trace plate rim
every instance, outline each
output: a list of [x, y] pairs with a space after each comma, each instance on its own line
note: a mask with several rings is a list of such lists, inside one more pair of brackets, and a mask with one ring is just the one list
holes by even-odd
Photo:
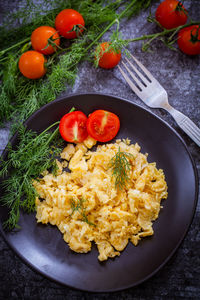
[[[160, 265], [151, 273], [140, 280], [132, 284], [130, 284], [122, 288], [114, 288], [102, 290], [85, 289], [76, 287], [66, 283], [62, 282], [58, 279], [52, 277], [30, 262], [15, 248], [13, 244], [10, 243], [6, 235], [6, 233], [3, 229], [2, 223], [0, 220], [0, 232], [3, 238], [6, 243], [10, 248], [20, 259], [23, 263], [33, 271], [43, 276], [49, 280], [57, 283], [63, 286], [71, 288], [77, 290], [85, 292], [105, 293], [122, 291], [131, 288], [133, 288], [145, 282], [156, 274], [160, 270], [165, 266], [167, 262], [171, 259], [183, 242], [190, 228], [194, 218], [198, 201], [199, 190], [198, 189], [198, 183], [199, 179], [196, 165], [194, 160], [184, 140], [174, 128], [159, 116], [154, 113], [147, 108], [132, 101], [125, 98], [113, 95], [114, 94], [95, 92], [85, 92], [83, 93], [71, 93], [71, 94], [59, 97], [52, 101], [44, 105], [36, 111], [23, 123], [25, 126], [40, 112], [41, 112], [51, 105], [61, 101], [67, 100], [69, 98], [85, 96], [90, 95], [107, 97], [114, 98], [140, 108], [148, 113], [160, 121], [173, 132], [176, 136], [181, 142], [190, 160], [194, 175], [195, 191], [193, 208], [191, 212], [191, 218], [189, 223], [187, 227], [180, 237], [178, 242], [176, 246]], [[4, 159], [7, 154], [8, 150], [7, 149], [8, 144], [13, 142], [16, 138], [18, 134], [16, 131], [13, 136], [9, 140], [1, 156]]]

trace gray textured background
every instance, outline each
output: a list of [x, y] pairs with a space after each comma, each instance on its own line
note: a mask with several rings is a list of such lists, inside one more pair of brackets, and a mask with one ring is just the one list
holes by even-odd
[[[173, 257], [155, 276], [139, 286], [125, 291], [111, 294], [108, 293], [100, 294], [81, 292], [65, 287], [59, 285], [46, 279], [28, 267], [12, 252], [1, 236], [0, 239], [0, 299], [32, 299], [36, 300], [43, 299], [114, 299], [176, 299], [180, 298], [185, 299], [200, 299], [200, 233], [199, 229], [200, 221], [200, 199], [199, 199], [196, 213], [193, 222], [185, 239], [181, 246]], [[145, 65], [160, 82], [167, 91], [171, 105], [188, 116], [200, 127], [200, 63], [200, 56], [192, 57], [187, 56], [180, 52], [173, 52], [160, 43], [154, 44], [153, 52], [144, 54], [141, 50], [141, 43], [137, 42], [129, 46], [130, 51]], [[68, 95], [73, 93], [90, 92], [100, 92], [123, 97], [143, 106], [145, 106], [131, 91], [122, 78], [117, 68], [113, 70], [109, 70], [96, 69], [88, 62], [84, 62], [79, 67], [78, 77], [73, 88], [66, 87], [66, 91], [61, 95]], [[143, 12], [142, 14], [129, 20], [121, 22], [121, 29], [124, 38], [135, 37], [154, 32], [158, 30], [154, 24], [147, 23], [146, 18], [149, 12]], [[147, 108], [169, 123], [180, 135], [185, 141], [198, 169], [200, 175], [200, 170], [199, 147], [194, 144], [189, 137], [180, 130], [174, 120], [165, 112], [161, 110]], [[200, 20], [200, 2], [196, 0], [194, 1], [185, 1], [185, 5], [193, 19]], [[9, 126], [8, 123], [4, 128], [0, 129], [0, 151], [2, 152], [8, 142]], [[11, 2], [5, 2], [1, 0], [0, 7], [5, 10], [9, 8]], [[153, 3], [152, 12], [156, 9], [157, 3]]]

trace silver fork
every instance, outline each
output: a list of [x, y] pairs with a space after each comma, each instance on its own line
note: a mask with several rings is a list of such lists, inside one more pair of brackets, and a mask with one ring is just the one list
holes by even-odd
[[[169, 112], [183, 131], [200, 147], [200, 129], [186, 116], [182, 113], [172, 107], [168, 102], [168, 96], [166, 91], [160, 84], [144, 66], [134, 56], [130, 54], [131, 57], [135, 63], [139, 66], [146, 76], [146, 77], [138, 70], [128, 58], [126, 58], [127, 64], [122, 61], [122, 63], [128, 73], [129, 73], [130, 77], [127, 74], [122, 68], [118, 65], [119, 70], [131, 88], [142, 101], [148, 106], [154, 108], [162, 108]], [[133, 71], [137, 74], [140, 80], [136, 77]], [[133, 79], [135, 82], [134, 84]]]

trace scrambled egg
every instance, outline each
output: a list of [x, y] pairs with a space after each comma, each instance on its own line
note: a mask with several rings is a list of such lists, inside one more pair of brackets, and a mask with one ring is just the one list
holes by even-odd
[[[163, 170], [156, 168], [156, 163], [148, 163], [147, 158], [147, 154], [141, 154], [139, 144], [132, 145], [128, 139], [124, 140], [118, 140], [114, 143], [98, 145], [96, 151], [88, 150], [95, 145], [96, 141], [89, 137], [85, 142], [78, 145], [68, 144], [61, 154], [62, 162], [57, 161], [59, 170], [56, 176], [48, 172], [40, 179], [34, 181], [33, 184], [39, 196], [36, 198], [37, 222], [48, 223], [56, 225], [63, 234], [64, 239], [72, 250], [79, 253], [86, 253], [91, 250], [92, 240], [96, 243], [99, 253], [98, 260], [103, 261], [111, 257], [119, 256], [121, 251], [127, 246], [129, 240], [136, 246], [142, 237], [153, 235], [152, 221], [158, 218], [158, 215], [161, 208], [160, 201], [167, 198], [167, 186]], [[129, 175], [129, 180], [124, 189], [116, 189], [115, 180], [108, 162], [115, 156], [120, 146], [120, 151], [132, 154], [129, 157], [131, 168]], [[67, 172], [62, 169], [67, 166], [71, 172]]]

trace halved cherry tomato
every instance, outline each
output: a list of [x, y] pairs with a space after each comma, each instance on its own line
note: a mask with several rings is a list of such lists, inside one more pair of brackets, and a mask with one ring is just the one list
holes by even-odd
[[86, 125], [87, 121], [87, 117], [83, 112], [79, 111], [75, 111], [68, 113], [63, 116], [60, 121], [59, 128], [60, 133], [63, 139], [69, 142], [73, 143], [77, 143], [82, 142], [87, 138], [88, 134]]
[[[57, 32], [53, 27], [47, 26], [40, 26], [33, 31], [31, 37], [31, 42], [33, 49], [43, 54], [48, 55], [49, 55], [55, 52], [56, 50], [56, 46], [58, 45], [59, 47], [60, 43], [59, 35]], [[48, 44], [48, 39], [50, 39], [51, 37], [51, 42], [53, 42], [54, 46], [50, 45], [46, 48], [46, 47]]]
[[120, 126], [120, 122], [118, 116], [111, 112], [103, 110], [97, 110], [95, 111], [89, 115], [87, 122], [87, 128], [88, 134], [96, 140], [100, 142], [106, 142], [112, 140], [117, 134], [119, 130]]
[[46, 72], [45, 64], [46, 60], [44, 56], [40, 53], [36, 51], [31, 50], [31, 51], [24, 52], [21, 56], [19, 60], [19, 69], [22, 74], [26, 77], [30, 79], [37, 79], [43, 76]]
[[183, 5], [180, 1], [176, 0], [163, 0], [165, 1], [161, 2], [156, 11], [156, 19], [163, 27], [167, 29], [171, 29], [177, 27], [181, 25], [184, 25], [187, 21], [187, 12]]
[[180, 50], [189, 55], [195, 55], [200, 54], [200, 26], [196, 25], [192, 25], [194, 26], [189, 26], [180, 30], [178, 34], [178, 40], [177, 40]]
[[[104, 52], [109, 46], [109, 42], [103, 42], [105, 43], [101, 43], [98, 47], [101, 47], [100, 48], [100, 54], [99, 52], [100, 57], [98, 65], [103, 68], [108, 69], [115, 67], [119, 62], [121, 58], [121, 52], [119, 51], [117, 52], [115, 51], [111, 48], [108, 52]], [[96, 51], [99, 51], [97, 47], [97, 49]]]
[[[83, 32], [83, 27], [84, 29], [85, 24], [84, 20], [81, 14], [75, 10], [71, 9], [63, 9], [56, 17], [55, 22], [55, 26], [56, 28], [62, 36], [68, 39], [72, 39], [75, 38]], [[72, 30], [74, 26], [77, 26], [77, 30], [76, 31], [72, 31]]]

